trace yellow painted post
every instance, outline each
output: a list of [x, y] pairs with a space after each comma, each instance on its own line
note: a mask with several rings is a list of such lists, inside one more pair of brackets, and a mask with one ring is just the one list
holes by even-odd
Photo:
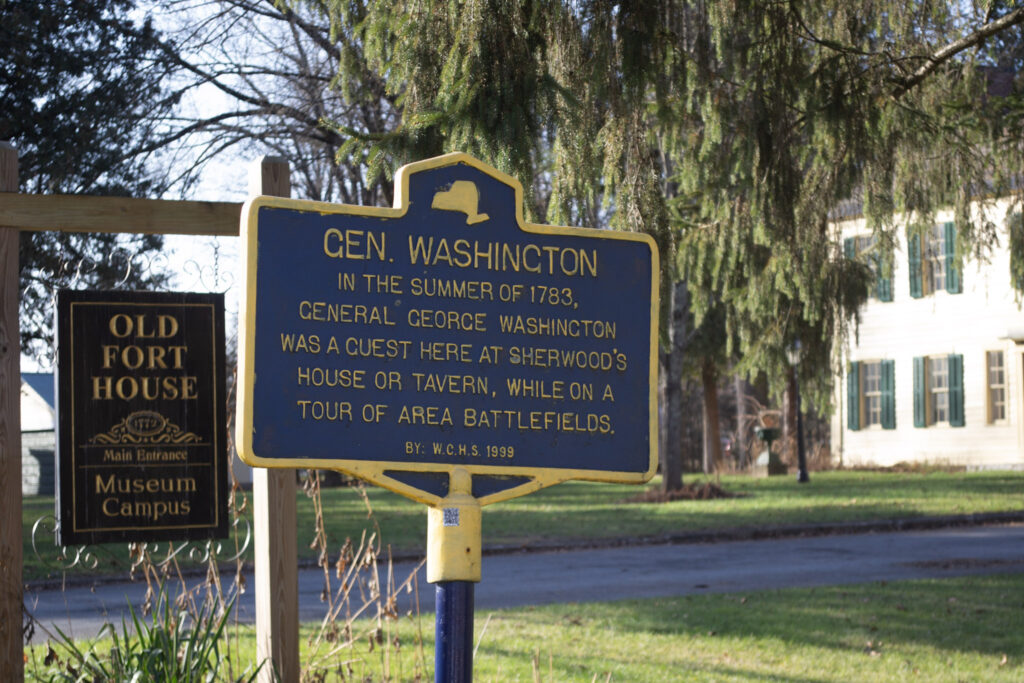
[[[18, 249], [19, 231], [15, 228], [0, 228], [0, 367], [0, 681], [22, 681], [24, 677], [22, 634], [23, 591], [22, 576], [22, 499], [21, 476], [20, 393], [20, 340], [18, 315], [19, 301], [19, 270]], [[15, 192], [18, 185], [18, 169], [17, 152], [10, 143], [0, 141], [0, 191]]]
[[[296, 490], [294, 469], [271, 469], [254, 468], [253, 479], [255, 578], [255, 602], [258, 661], [265, 661], [258, 680], [265, 683], [278, 680], [284, 683], [297, 683], [299, 679], [297, 556], [296, 533]], [[250, 193], [287, 197], [291, 193], [288, 162], [278, 157], [263, 157], [250, 166]]]
[[428, 508], [427, 569], [427, 582], [434, 583], [449, 581], [462, 581], [479, 582], [481, 578], [482, 517], [480, 504], [471, 494], [471, 475], [464, 468], [454, 468], [450, 475], [449, 494], [436, 505]]

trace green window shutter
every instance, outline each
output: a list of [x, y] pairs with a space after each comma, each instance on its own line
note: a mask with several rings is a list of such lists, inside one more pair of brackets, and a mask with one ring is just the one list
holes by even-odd
[[859, 362], [854, 361], [849, 364], [848, 381], [848, 429], [853, 431], [860, 430], [860, 389]]
[[893, 300], [892, 291], [892, 273], [890, 268], [888, 276], [883, 267], [883, 259], [880, 254], [876, 254], [876, 265], [877, 281], [876, 288], [877, 298], [883, 302], [890, 302]]
[[962, 292], [962, 282], [960, 270], [957, 266], [955, 257], [956, 253], [956, 232], [954, 222], [944, 223], [945, 266], [946, 274], [946, 288], [949, 293], [956, 294]]
[[883, 429], [895, 429], [896, 424], [895, 415], [894, 367], [894, 360], [881, 361], [881, 422]]
[[962, 354], [950, 354], [948, 358], [949, 384], [949, 424], [954, 427], [965, 427], [964, 406], [963, 367]]
[[921, 241], [920, 235], [909, 235], [908, 242], [908, 257], [910, 288], [910, 294], [912, 298], [919, 298], [923, 297], [922, 276]]
[[924, 357], [915, 357], [913, 360], [913, 388], [914, 426], [919, 428], [927, 426], [926, 405], [927, 407], [926, 363]]
[[844, 255], [846, 259], [852, 260], [856, 258], [856, 251], [855, 242], [854, 238], [845, 238], [843, 241], [843, 247]]

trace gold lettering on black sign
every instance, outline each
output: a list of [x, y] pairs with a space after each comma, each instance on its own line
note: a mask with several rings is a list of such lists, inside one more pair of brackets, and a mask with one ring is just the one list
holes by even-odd
[[227, 469], [223, 412], [224, 378], [223, 295], [167, 292], [97, 292], [64, 290], [58, 293], [58, 381], [59, 395], [58, 542], [64, 544], [177, 540], [223, 537], [227, 534]]
[[[150, 401], [159, 400], [194, 400], [199, 398], [197, 391], [198, 378], [193, 375], [159, 373], [163, 370], [184, 370], [188, 345], [170, 343], [180, 330], [180, 323], [176, 317], [166, 314], [153, 315], [141, 314], [131, 315], [121, 313], [110, 316], [107, 327], [115, 338], [131, 342], [123, 344], [101, 344], [101, 368], [127, 374], [91, 375], [91, 399], [96, 401], [117, 399], [128, 401], [139, 399]], [[162, 340], [167, 343], [138, 343], [144, 340]]]

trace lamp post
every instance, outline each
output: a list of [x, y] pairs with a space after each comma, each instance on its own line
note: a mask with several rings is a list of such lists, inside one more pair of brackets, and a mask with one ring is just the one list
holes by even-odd
[[809, 483], [809, 477], [806, 462], [802, 418], [801, 400], [797, 375], [797, 369], [801, 360], [802, 350], [800, 341], [796, 340], [786, 352], [787, 359], [791, 367], [791, 379], [793, 387], [794, 400], [796, 405], [797, 437], [798, 472], [797, 483]]

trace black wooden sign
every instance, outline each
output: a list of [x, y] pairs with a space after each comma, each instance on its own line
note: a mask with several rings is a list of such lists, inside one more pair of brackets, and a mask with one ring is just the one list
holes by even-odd
[[59, 457], [57, 490], [58, 542], [64, 545], [118, 541], [181, 540], [227, 536], [227, 466], [226, 462], [224, 312], [223, 294], [73, 291], [65, 290], [58, 293], [57, 322], [58, 358], [57, 388]]

